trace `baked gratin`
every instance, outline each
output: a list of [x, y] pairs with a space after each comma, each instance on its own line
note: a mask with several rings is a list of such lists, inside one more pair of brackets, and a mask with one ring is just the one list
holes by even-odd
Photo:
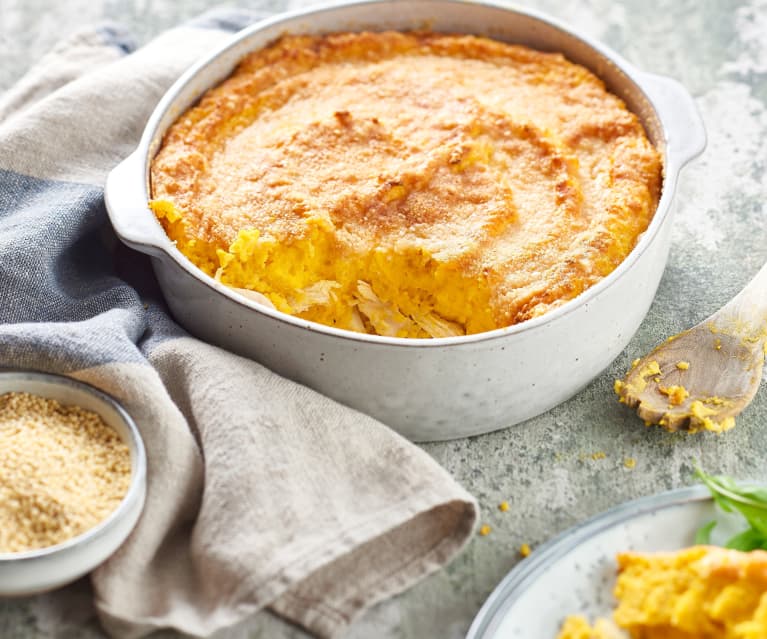
[[601, 619], [592, 627], [585, 618], [578, 616], [567, 618], [557, 639], [767, 639], [767, 552], [760, 550], [744, 552], [709, 546], [695, 546], [672, 553], [623, 553], [618, 556], [619, 575], [615, 590], [618, 603], [613, 615], [614, 622]]
[[342, 329], [389, 336], [440, 337], [477, 333], [515, 324], [558, 307], [609, 274], [631, 251], [656, 210], [662, 175], [660, 155], [648, 140], [638, 118], [589, 71], [554, 53], [545, 53], [480, 37], [422, 32], [358, 33], [285, 37], [243, 59], [229, 79], [209, 91], [171, 126], [151, 167], [152, 209], [179, 250], [208, 275], [277, 310]]

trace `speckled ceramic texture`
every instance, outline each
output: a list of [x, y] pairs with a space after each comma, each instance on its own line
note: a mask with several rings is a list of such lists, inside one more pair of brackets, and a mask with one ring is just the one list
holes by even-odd
[[28, 371], [0, 371], [0, 394], [11, 392], [26, 392], [58, 401], [64, 404], [74, 404], [96, 413], [123, 438], [130, 450], [132, 475], [128, 491], [117, 509], [98, 525], [71, 539], [51, 547], [16, 553], [0, 553], [0, 597], [27, 595], [53, 589], [74, 581], [92, 570], [116, 551], [133, 529], [143, 509], [146, 491], [146, 455], [140, 435], [131, 418], [112, 398], [85, 383], [59, 376]]
[[625, 551], [651, 552], [678, 550], [693, 544], [696, 530], [716, 516], [713, 501], [704, 487], [693, 487], [664, 493], [623, 504], [564, 533], [522, 562], [498, 585], [480, 611], [470, 629], [466, 639], [536, 639], [556, 637], [564, 617], [581, 613], [592, 621], [598, 617], [610, 618], [615, 602], [612, 593], [616, 578], [616, 554]]
[[[319, 8], [267, 20], [239, 34], [230, 44], [190, 70], [171, 88], [152, 115], [138, 150], [110, 174], [105, 195], [111, 221], [122, 241], [153, 256], [154, 269], [174, 317], [195, 336], [260, 361], [275, 371], [375, 417], [416, 441], [443, 440], [486, 432], [519, 423], [568, 399], [608, 366], [631, 338], [648, 310], [664, 268], [668, 252], [671, 203], [679, 169], [702, 150], [706, 142], [702, 124], [691, 98], [676, 81], [640, 72], [602, 46], [579, 37], [542, 16], [493, 4], [444, 0], [419, 0], [407, 3], [376, 0]], [[148, 198], [148, 166], [168, 126], [208, 88], [225, 78], [244, 54], [261, 47], [282, 34], [357, 29], [411, 29], [426, 26], [438, 31], [467, 32], [563, 53], [594, 71], [640, 116], [652, 140], [665, 154], [665, 182], [657, 213], [636, 249], [610, 276], [558, 310], [522, 324], [477, 335], [455, 338], [410, 340], [354, 334], [292, 317], [252, 302], [197, 270], [170, 242], [146, 205]]]

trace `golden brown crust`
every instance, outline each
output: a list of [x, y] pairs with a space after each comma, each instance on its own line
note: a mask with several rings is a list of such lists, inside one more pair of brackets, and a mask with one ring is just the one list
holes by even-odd
[[[386, 32], [287, 37], [246, 57], [228, 80], [210, 91], [171, 127], [151, 168], [153, 199], [170, 203], [183, 219], [185, 233], [210, 247], [202, 260], [215, 267], [215, 248], [229, 254], [242, 229], [257, 230], [260, 238], [287, 245], [307, 238], [319, 228], [332, 238], [330, 250], [341, 257], [374, 251], [419, 252], [485, 290], [491, 321], [471, 328], [446, 306], [437, 314], [471, 332], [515, 323], [540, 314], [572, 298], [612, 271], [626, 257], [655, 211], [662, 177], [659, 155], [649, 143], [638, 120], [594, 75], [560, 56], [471, 36]], [[338, 274], [324, 267], [320, 279], [336, 281]], [[230, 278], [232, 286], [253, 287], [242, 278]], [[263, 292], [279, 305], [265, 283]], [[372, 281], [364, 272], [351, 278]]]
[[728, 581], [746, 580], [755, 582], [765, 591], [767, 591], [767, 551], [758, 549], [748, 552], [744, 552], [715, 546], [697, 545], [680, 551], [663, 553], [646, 553], [624, 552], [617, 555], [619, 573], [631, 568], [639, 570], [656, 565], [664, 565], [668, 567], [684, 567], [692, 565], [702, 579], [722, 579]]

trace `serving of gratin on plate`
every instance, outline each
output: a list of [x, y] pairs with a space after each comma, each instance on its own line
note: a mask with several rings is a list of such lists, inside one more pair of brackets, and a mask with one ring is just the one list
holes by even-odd
[[619, 604], [613, 614], [613, 621], [599, 618], [592, 627], [584, 616], [576, 615], [567, 618], [557, 639], [764, 639], [767, 635], [767, 552], [760, 550], [744, 552], [711, 546], [697, 545], [674, 552], [656, 553], [621, 553], [616, 557], [619, 573], [614, 592]]
[[245, 57], [230, 78], [208, 92], [169, 129], [151, 167], [152, 209], [180, 250], [208, 275], [279, 311], [338, 328], [393, 337], [445, 337], [477, 333], [515, 324], [558, 307], [609, 274], [631, 251], [656, 210], [661, 184], [661, 159], [636, 116], [591, 72], [559, 55], [469, 35], [387, 31], [286, 37]]
[[737, 482], [727, 477], [709, 475], [696, 466], [696, 475], [705, 486], [693, 486], [626, 502], [567, 531], [533, 553], [530, 558], [515, 567], [489, 597], [471, 627], [466, 639], [535, 639], [542, 637], [561, 639], [767, 639], [767, 486]]
[[700, 526], [695, 535], [695, 545], [670, 552], [619, 552], [616, 558], [618, 574], [613, 592], [617, 605], [610, 619], [601, 617], [591, 626], [583, 615], [573, 615], [566, 618], [557, 639], [767, 639], [767, 487], [754, 484], [739, 484], [729, 477], [708, 475], [697, 465], [695, 474], [707, 488], [718, 507], [717, 514], [730, 516], [730, 524], [734, 523], [739, 532], [727, 539], [719, 535], [724, 547], [711, 545], [712, 533], [723, 526], [715, 518]]

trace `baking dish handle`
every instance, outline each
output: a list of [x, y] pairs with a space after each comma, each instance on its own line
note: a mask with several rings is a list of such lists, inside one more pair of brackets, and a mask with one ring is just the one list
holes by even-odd
[[104, 195], [107, 211], [112, 225], [119, 238], [127, 245], [141, 252], [158, 257], [165, 254], [169, 241], [161, 226], [147, 205], [145, 189], [141, 188], [145, 181], [140, 153], [135, 151], [114, 168], [107, 176]]
[[641, 84], [657, 108], [663, 127], [670, 161], [680, 168], [702, 153], [706, 146], [707, 140], [703, 120], [692, 96], [684, 86], [672, 78], [640, 71]]

